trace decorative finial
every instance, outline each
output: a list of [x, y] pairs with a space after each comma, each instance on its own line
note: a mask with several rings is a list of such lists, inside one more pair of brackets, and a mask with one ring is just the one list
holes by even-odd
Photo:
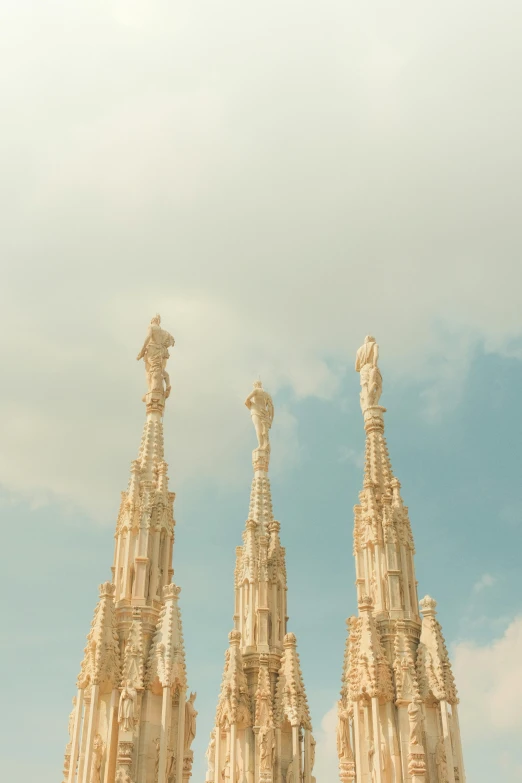
[[428, 595], [426, 595], [419, 603], [422, 613], [424, 617], [435, 616], [436, 612], [437, 601]]
[[[143, 346], [137, 357], [138, 361], [144, 358], [145, 362], [146, 376], [148, 387], [148, 394], [143, 399], [149, 405], [156, 403], [163, 407], [164, 401], [170, 394], [171, 388], [169, 375], [166, 370], [166, 366], [169, 355], [168, 348], [175, 345], [175, 340], [167, 331], [161, 328], [161, 317], [157, 313], [151, 320]], [[157, 399], [153, 401], [152, 396], [156, 395]]]
[[360, 381], [361, 385], [360, 402], [363, 413], [370, 407], [373, 407], [378, 405], [382, 391], [382, 377], [378, 365], [379, 347], [372, 335], [366, 336], [364, 344], [358, 349], [356, 357], [355, 370], [360, 373]]
[[246, 408], [249, 408], [258, 440], [258, 448], [266, 452], [270, 451], [269, 433], [274, 417], [274, 408], [272, 399], [269, 393], [264, 390], [260, 380], [256, 380], [253, 385], [253, 389], [245, 401]]

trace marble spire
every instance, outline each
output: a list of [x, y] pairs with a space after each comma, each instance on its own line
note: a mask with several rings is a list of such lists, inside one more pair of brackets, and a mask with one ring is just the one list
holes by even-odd
[[115, 535], [115, 548], [111, 580], [102, 584], [77, 682], [77, 692], [69, 722], [69, 740], [65, 755], [63, 783], [188, 783], [191, 773], [193, 754], [190, 747], [195, 735], [195, 693], [187, 700], [187, 679], [179, 600], [180, 588], [173, 583], [174, 495], [168, 488], [167, 464], [164, 460], [163, 413], [171, 388], [166, 366], [174, 339], [162, 326], [158, 315], [152, 319], [142, 348], [137, 358], [145, 363], [147, 390], [144, 396], [146, 416], [138, 457], [132, 462], [128, 487], [122, 494]]
[[230, 634], [216, 716], [207, 752], [208, 766], [206, 777], [208, 783], [313, 783], [314, 739], [295, 635], [287, 632], [287, 586], [285, 552], [280, 540], [280, 523], [274, 519], [269, 476], [270, 444], [269, 434], [274, 416], [273, 401], [258, 380], [244, 403], [250, 411], [259, 446], [252, 452], [253, 476], [248, 517], [243, 534], [243, 545], [236, 548], [234, 627]]
[[402, 499], [400, 483], [393, 473], [384, 431], [384, 407], [379, 405], [382, 389], [382, 377], [378, 365], [379, 349], [374, 337], [368, 336], [357, 353], [355, 368], [360, 374], [360, 401], [366, 435], [363, 487], [354, 510], [354, 550], [358, 607], [358, 616], [347, 619], [348, 633], [343, 670], [341, 697], [338, 706], [337, 748], [341, 783], [466, 783], [458, 716], [458, 698], [441, 627], [436, 618], [436, 602], [427, 595], [419, 605], [414, 560], [415, 549], [408, 511]]

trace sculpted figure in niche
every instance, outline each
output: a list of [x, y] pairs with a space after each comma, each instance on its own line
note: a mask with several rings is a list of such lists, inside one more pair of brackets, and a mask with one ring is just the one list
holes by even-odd
[[412, 701], [408, 707], [408, 711], [410, 730], [410, 734], [409, 739], [410, 745], [422, 745], [420, 722], [420, 707], [416, 701]]
[[156, 315], [152, 319], [142, 348], [136, 359], [139, 360], [144, 358], [148, 388], [148, 392], [159, 392], [168, 397], [171, 390], [170, 379], [166, 369], [166, 364], [169, 357], [169, 353], [168, 348], [174, 346], [175, 342], [173, 337], [166, 331], [162, 329], [160, 325], [161, 321], [160, 316]]
[[443, 738], [439, 737], [436, 749], [435, 758], [440, 783], [448, 783], [448, 774], [446, 754], [444, 742]]
[[174, 783], [175, 765], [175, 757], [174, 752], [172, 748], [168, 748], [168, 755], [166, 777], [168, 783]]
[[316, 741], [313, 735], [311, 733], [310, 738], [310, 770], [312, 773], [315, 765], [316, 745]]
[[195, 710], [194, 703], [197, 693], [191, 693], [189, 698], [186, 702], [185, 707], [184, 745], [185, 752], [189, 751], [192, 743], [196, 735], [196, 719], [198, 712]]
[[272, 425], [274, 414], [274, 408], [272, 399], [269, 393], [263, 390], [261, 381], [254, 381], [253, 390], [245, 401], [246, 408], [249, 408], [257, 436], [259, 449], [266, 450], [270, 450], [269, 437], [269, 431]]
[[379, 349], [374, 337], [367, 336], [364, 343], [357, 352], [355, 367], [356, 371], [360, 373], [360, 380], [361, 386], [360, 401], [363, 412], [369, 407], [378, 405], [382, 391], [382, 377], [378, 365], [378, 361]]
[[267, 726], [262, 726], [259, 732], [260, 767], [260, 771], [266, 772], [271, 770], [272, 746], [271, 748], [272, 736], [272, 730]]
[[92, 765], [91, 770], [90, 783], [101, 783], [101, 766], [104, 747], [103, 741], [100, 735], [98, 734], [94, 738], [92, 757]]
[[337, 751], [339, 759], [345, 758], [352, 759], [353, 757], [350, 738], [349, 711], [344, 708], [342, 702], [339, 700], [338, 705], [337, 741]]
[[123, 731], [132, 731], [134, 726], [137, 698], [137, 692], [132, 680], [127, 680], [120, 697], [118, 715], [118, 721], [123, 727]]

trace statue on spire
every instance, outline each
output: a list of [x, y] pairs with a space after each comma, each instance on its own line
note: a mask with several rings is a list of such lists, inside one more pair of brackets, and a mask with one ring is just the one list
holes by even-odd
[[253, 390], [249, 395], [245, 401], [246, 408], [249, 408], [258, 440], [258, 448], [265, 451], [270, 451], [269, 433], [274, 417], [274, 408], [272, 399], [269, 393], [264, 390], [261, 381], [258, 380], [253, 383]]
[[144, 358], [148, 388], [148, 392], [158, 392], [162, 394], [167, 398], [171, 390], [170, 379], [166, 369], [166, 364], [169, 357], [169, 353], [168, 348], [175, 345], [175, 340], [167, 331], [161, 328], [161, 319], [158, 313], [151, 320], [143, 346], [137, 357], [138, 361]]
[[382, 391], [382, 377], [378, 365], [379, 348], [373, 336], [366, 336], [364, 344], [357, 351], [355, 367], [356, 371], [360, 373], [360, 381], [361, 385], [360, 402], [363, 413], [367, 408], [378, 405]]

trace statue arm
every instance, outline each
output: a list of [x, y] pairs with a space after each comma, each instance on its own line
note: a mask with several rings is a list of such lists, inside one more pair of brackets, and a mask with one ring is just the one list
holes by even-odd
[[245, 402], [245, 406], [250, 409], [251, 407], [251, 400], [255, 393], [255, 391], [252, 391], [246, 399]]
[[149, 326], [146, 338], [145, 339], [143, 346], [140, 352], [137, 357], [137, 360], [141, 360], [144, 356], [148, 345], [151, 339], [152, 335], [152, 328]]
[[373, 350], [373, 366], [377, 368], [378, 362], [379, 352], [379, 348], [377, 343], [374, 343]]

